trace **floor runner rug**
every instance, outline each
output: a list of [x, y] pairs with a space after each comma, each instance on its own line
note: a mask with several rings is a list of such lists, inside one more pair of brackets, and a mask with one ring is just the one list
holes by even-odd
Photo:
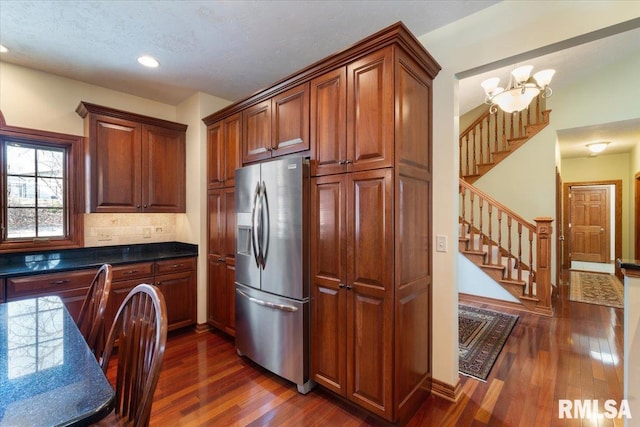
[[613, 275], [602, 273], [595, 273], [579, 271], [571, 271], [570, 278], [570, 300], [573, 301], [608, 306], [618, 308], [623, 308], [624, 304], [624, 289], [618, 278]]
[[518, 316], [467, 306], [459, 305], [459, 373], [485, 381], [517, 320]]

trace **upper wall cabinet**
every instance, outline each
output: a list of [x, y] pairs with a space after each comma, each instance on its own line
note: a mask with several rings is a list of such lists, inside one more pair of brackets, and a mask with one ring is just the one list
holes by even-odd
[[186, 125], [135, 114], [87, 103], [81, 102], [75, 112], [85, 119], [85, 134], [87, 141], [85, 148], [85, 155], [88, 160], [86, 173], [87, 179], [87, 211], [100, 213], [115, 212], [121, 213], [152, 212], [174, 213], [185, 212], [186, 204]]
[[207, 165], [208, 189], [216, 188], [229, 187], [234, 186], [235, 169], [242, 166], [241, 154], [242, 134], [242, 114], [238, 113], [212, 124], [207, 127]]
[[305, 83], [292, 88], [266, 100], [252, 106], [243, 111], [243, 152], [242, 159], [245, 164], [274, 157], [309, 150], [309, 84]]

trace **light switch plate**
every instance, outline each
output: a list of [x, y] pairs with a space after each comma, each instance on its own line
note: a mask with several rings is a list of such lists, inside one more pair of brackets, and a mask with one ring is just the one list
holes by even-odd
[[436, 238], [436, 251], [439, 252], [447, 252], [447, 236], [445, 235], [437, 235]]

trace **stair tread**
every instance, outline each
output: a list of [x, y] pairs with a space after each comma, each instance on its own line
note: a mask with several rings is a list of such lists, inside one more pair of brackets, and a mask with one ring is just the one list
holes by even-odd
[[523, 296], [519, 296], [520, 299], [523, 299], [529, 301], [539, 302], [539, 299], [536, 297], [532, 297], [521, 295]]
[[481, 264], [480, 267], [494, 269], [505, 270], [506, 268], [505, 266], [496, 264]]
[[507, 284], [511, 284], [525, 287], [527, 283], [524, 281], [520, 281], [512, 279], [508, 279], [504, 278], [506, 279], [501, 279], [500, 282]]

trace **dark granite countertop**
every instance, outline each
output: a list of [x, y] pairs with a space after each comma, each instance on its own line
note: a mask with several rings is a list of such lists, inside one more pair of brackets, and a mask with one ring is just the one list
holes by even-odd
[[617, 263], [620, 268], [632, 270], [640, 270], [640, 260], [630, 259], [617, 259]]
[[97, 247], [75, 249], [18, 253], [0, 254], [0, 278], [22, 276], [43, 273], [48, 273], [99, 267], [101, 264], [108, 263], [114, 265], [176, 258], [198, 256], [198, 245], [176, 242], [167, 242], [165, 243], [158, 243]]

